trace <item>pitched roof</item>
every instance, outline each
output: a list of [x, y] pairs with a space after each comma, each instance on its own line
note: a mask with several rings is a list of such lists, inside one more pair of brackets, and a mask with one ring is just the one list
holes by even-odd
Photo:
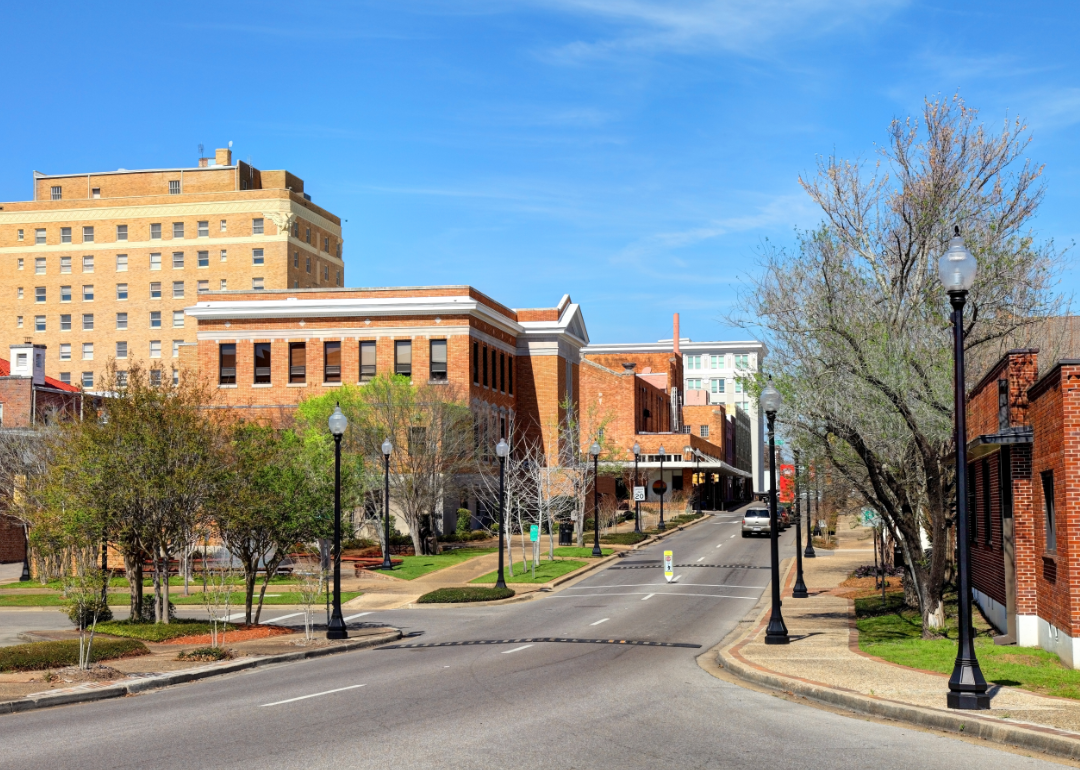
[[[67, 392], [76, 393], [81, 392], [79, 388], [47, 376], [45, 376], [45, 383], [48, 387]], [[0, 377], [10, 376], [10, 361], [0, 358]]]

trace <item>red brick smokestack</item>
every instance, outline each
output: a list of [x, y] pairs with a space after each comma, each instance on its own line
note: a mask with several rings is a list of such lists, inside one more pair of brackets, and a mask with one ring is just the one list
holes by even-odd
[[679, 342], [680, 338], [679, 319], [679, 314], [675, 312], [673, 323], [673, 333], [674, 337], [673, 350], [676, 355], [680, 355], [680, 346]]

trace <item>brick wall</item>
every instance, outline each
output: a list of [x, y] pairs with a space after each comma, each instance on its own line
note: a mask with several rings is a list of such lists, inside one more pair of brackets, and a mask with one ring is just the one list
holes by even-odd
[[0, 514], [0, 563], [22, 562], [25, 557], [25, 537], [22, 524], [12, 517]]
[[9, 428], [18, 428], [29, 427], [31, 423], [30, 419], [32, 399], [32, 379], [28, 377], [1, 377], [0, 382], [0, 402], [3, 406], [2, 421], [2, 427]]
[[971, 546], [973, 587], [1002, 604], [1006, 604], [1006, 596], [1000, 486], [1000, 470], [1001, 452], [995, 452], [968, 464], [973, 482], [973, 505], [969, 506], [969, 528], [975, 535]]

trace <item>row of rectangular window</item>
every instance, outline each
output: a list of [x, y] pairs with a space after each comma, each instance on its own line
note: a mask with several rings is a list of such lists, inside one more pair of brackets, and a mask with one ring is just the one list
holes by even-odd
[[[95, 343], [91, 342], [80, 343], [82, 360], [94, 360]], [[161, 358], [162, 340], [149, 340], [148, 358]], [[129, 352], [129, 344], [125, 341], [116, 341], [115, 346], [115, 358], [120, 359], [127, 359]], [[59, 361], [72, 361], [72, 343], [60, 343], [59, 348]], [[183, 344], [183, 340], [172, 340], [172, 358], [179, 358], [179, 346]]]
[[[342, 341], [325, 341], [323, 345], [323, 383], [342, 383]], [[303, 384], [307, 382], [307, 342], [288, 343], [288, 384]], [[253, 384], [271, 384], [272, 343], [254, 343], [253, 362]], [[447, 340], [429, 340], [429, 378], [434, 381], [445, 381], [448, 376]], [[237, 385], [237, 347], [235, 343], [219, 344], [219, 385]], [[368, 383], [377, 375], [376, 342], [372, 341], [359, 342], [359, 358], [358, 383]], [[412, 341], [394, 341], [394, 374], [412, 377]]]
[[[91, 371], [85, 371], [81, 373], [80, 383], [84, 389], [91, 389], [94, 385], [94, 373]], [[160, 386], [162, 381], [162, 373], [160, 369], [151, 369], [149, 373], [149, 381], [152, 386]], [[118, 384], [122, 386], [127, 386], [127, 372], [123, 371], [117, 371], [116, 373]], [[66, 384], [71, 384], [71, 372], [64, 371], [59, 373], [59, 377], [60, 381]], [[173, 368], [172, 373], [172, 379], [173, 385], [179, 384], [179, 371]]]
[[[709, 389], [712, 394], [724, 394], [726, 391], [726, 379], [712, 379], [708, 381], [709, 383]], [[691, 378], [686, 379], [686, 386], [687, 390], [704, 390], [703, 379]], [[738, 380], [734, 380], [734, 393], [743, 393], [743, 383]]]
[[[82, 226], [82, 242], [86, 243], [95, 242], [95, 226]], [[252, 235], [265, 235], [264, 218], [252, 218]], [[34, 228], [35, 245], [47, 245], [47, 228]], [[172, 235], [173, 239], [185, 237], [185, 222], [172, 222]], [[209, 220], [197, 221], [196, 231], [197, 237], [209, 237]], [[163, 231], [161, 223], [151, 223], [149, 240], [161, 240]], [[128, 241], [128, 224], [116, 225], [116, 242]], [[73, 227], [60, 227], [60, 243], [72, 243]], [[223, 219], [219, 223], [220, 232], [227, 233], [227, 220]], [[17, 229], [17, 241], [23, 241], [25, 237], [23, 229]]]
[[[95, 327], [95, 318], [93, 313], [81, 314], [81, 330], [86, 331], [93, 331]], [[162, 311], [150, 311], [149, 316], [149, 329], [162, 328]], [[183, 310], [173, 310], [172, 315], [172, 328], [183, 328], [185, 324], [185, 315]], [[43, 332], [47, 331], [47, 315], [35, 315], [34, 320], [34, 331]], [[129, 321], [127, 312], [116, 313], [116, 330], [127, 330]], [[72, 314], [60, 314], [60, 332], [72, 331]], [[17, 328], [23, 328], [23, 316], [16, 316], [16, 322]]]
[[[708, 363], [710, 369], [717, 369], [732, 368], [725, 365], [726, 355], [698, 355], [684, 355], [684, 368], [687, 370], [700, 370], [706, 368], [702, 365]], [[734, 369], [750, 369], [750, 354], [733, 354], [734, 364]]]
[[490, 387], [495, 390], [513, 395], [513, 356], [508, 355], [474, 341], [472, 367], [473, 383], [489, 388], [489, 355], [490, 357]]
[[[86, 255], [81, 258], [82, 272], [87, 273], [93, 273], [95, 265], [94, 255]], [[128, 270], [129, 263], [128, 254], [116, 254], [116, 272], [124, 272]], [[183, 269], [185, 265], [185, 252], [172, 252], [172, 269]], [[161, 270], [162, 260], [162, 253], [150, 253], [148, 266], [150, 270]], [[47, 275], [47, 258], [38, 256], [35, 260], [35, 275]], [[264, 249], [255, 247], [252, 251], [252, 265], [265, 265]], [[209, 267], [210, 258], [209, 251], [197, 251], [197, 267]], [[60, 274], [68, 274], [72, 272], [72, 257], [60, 257]], [[227, 262], [227, 250], [220, 250], [220, 262]], [[19, 257], [17, 266], [19, 270], [24, 269], [24, 259]]]
[[[185, 297], [185, 281], [173, 281], [172, 286], [172, 298], [181, 299]], [[125, 283], [116, 284], [116, 299], [123, 302], [129, 298], [129, 285]], [[162, 282], [150, 282], [149, 299], [162, 299]], [[60, 286], [60, 303], [72, 302], [72, 286]], [[82, 285], [82, 301], [94, 301], [94, 285]], [[47, 287], [35, 287], [35, 303], [47, 303]], [[197, 284], [197, 293], [210, 292], [209, 280], [199, 280]], [[260, 277], [253, 277], [252, 282], [252, 290], [264, 290], [264, 279]], [[223, 291], [227, 290], [227, 279], [219, 279], [219, 290]], [[17, 298], [21, 300], [24, 296], [22, 287], [17, 287]]]

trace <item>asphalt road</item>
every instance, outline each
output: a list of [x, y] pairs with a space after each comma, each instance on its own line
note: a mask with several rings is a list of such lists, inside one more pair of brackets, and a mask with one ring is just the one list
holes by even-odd
[[[726, 768], [954, 768], [959, 760], [997, 768], [1028, 768], [1047, 763], [950, 738], [838, 715], [719, 681], [700, 669], [694, 658], [724, 637], [754, 604], [768, 583], [768, 541], [740, 539], [735, 516], [717, 516], [625, 559], [557, 594], [520, 604], [376, 612], [355, 621], [394, 625], [413, 635], [401, 644], [436, 645], [450, 642], [524, 640], [516, 642], [370, 650], [249, 672], [128, 698], [0, 717], [0, 767], [25, 770], [67, 768], [289, 768], [302, 767], [395, 768]], [[534, 641], [540, 638], [623, 640], [702, 645], [695, 647]], [[665, 583], [660, 560], [666, 548], [675, 553], [677, 582]], [[781, 540], [785, 553], [793, 548], [792, 530]]]

